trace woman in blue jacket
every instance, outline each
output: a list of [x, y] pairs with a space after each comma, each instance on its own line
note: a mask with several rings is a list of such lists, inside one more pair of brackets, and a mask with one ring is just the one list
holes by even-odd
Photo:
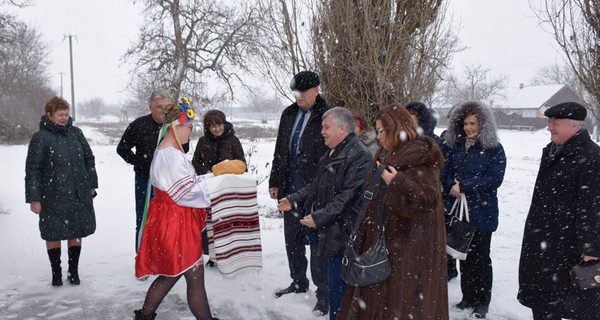
[[487, 105], [478, 101], [466, 101], [457, 106], [451, 115], [445, 138], [447, 153], [442, 179], [446, 209], [448, 213], [456, 198], [462, 194], [466, 196], [469, 212], [470, 222], [476, 229], [466, 260], [460, 262], [462, 300], [455, 307], [459, 309], [472, 309], [473, 316], [477, 318], [485, 318], [490, 304], [493, 274], [490, 253], [490, 245], [493, 232], [497, 229], [499, 212], [498, 207], [497, 190], [503, 181], [506, 165], [506, 158], [503, 147], [498, 141], [496, 124], [491, 111]]

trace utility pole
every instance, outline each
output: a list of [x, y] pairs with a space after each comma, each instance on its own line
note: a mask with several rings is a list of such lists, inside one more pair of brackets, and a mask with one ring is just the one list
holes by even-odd
[[63, 74], [64, 74], [63, 72], [59, 72], [60, 76], [60, 97], [63, 97]]
[[73, 63], [72, 42], [72, 38], [77, 36], [73, 35], [69, 34], [70, 35], [65, 35], [64, 38], [69, 38], [69, 43], [70, 61], [70, 65], [71, 85], [71, 102], [72, 116], [74, 122], [76, 119], [75, 99], [74, 94], [74, 80]]

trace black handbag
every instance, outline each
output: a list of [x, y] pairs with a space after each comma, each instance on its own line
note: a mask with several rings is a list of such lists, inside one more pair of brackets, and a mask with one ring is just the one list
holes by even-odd
[[596, 288], [600, 288], [600, 260], [594, 260], [585, 262], [583, 261], [573, 267], [570, 272], [571, 279], [574, 286], [582, 290], [587, 290]]
[[[465, 260], [467, 256], [469, 248], [475, 232], [475, 227], [470, 224], [466, 196], [461, 193], [461, 197], [456, 199], [449, 213], [451, 217], [446, 227], [446, 238], [447, 236], [446, 250], [449, 255], [456, 259]], [[462, 221], [464, 213], [467, 221]]]
[[[382, 180], [381, 174], [387, 165], [381, 164], [377, 169], [374, 175], [371, 184], [365, 192], [360, 209], [359, 216], [353, 229], [352, 234], [346, 246], [342, 263], [342, 270], [341, 277], [346, 284], [350, 286], [361, 287], [368, 286], [379, 283], [388, 278], [391, 273], [391, 264], [388, 258], [388, 252], [385, 241], [384, 232], [384, 227], [385, 217], [383, 200], [380, 202], [378, 208], [379, 213], [378, 236], [368, 249], [363, 254], [358, 254], [355, 249], [355, 241], [358, 237], [360, 226], [366, 215], [369, 204], [373, 197], [373, 193], [377, 188]], [[381, 192], [385, 192], [387, 185], [383, 184]]]

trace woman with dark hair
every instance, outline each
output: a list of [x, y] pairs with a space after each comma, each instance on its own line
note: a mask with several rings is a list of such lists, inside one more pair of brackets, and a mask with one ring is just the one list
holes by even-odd
[[449, 212], [455, 200], [463, 194], [466, 196], [469, 211], [470, 223], [475, 227], [476, 231], [467, 255], [466, 260], [460, 261], [460, 267], [462, 299], [455, 307], [462, 310], [467, 309], [473, 309], [472, 313], [475, 318], [486, 318], [491, 298], [493, 273], [490, 249], [492, 234], [497, 228], [499, 215], [497, 191], [503, 181], [506, 165], [506, 158], [503, 148], [498, 139], [496, 124], [492, 113], [488, 106], [478, 101], [466, 101], [455, 107], [449, 119], [449, 127], [445, 134], [446, 152], [446, 163], [443, 171], [442, 180], [447, 212]]
[[[203, 119], [204, 135], [199, 139], [193, 156], [192, 163], [198, 176], [211, 172], [213, 165], [225, 160], [242, 160], [245, 164], [245, 158], [243, 149], [239, 139], [235, 136], [235, 132], [231, 123], [226, 121], [226, 116], [222, 111], [214, 109], [206, 112]], [[202, 232], [203, 246], [203, 250], [204, 254], [209, 254], [207, 231], [206, 229]], [[216, 263], [209, 259], [206, 265], [213, 267]]]
[[225, 114], [219, 110], [209, 110], [205, 115], [203, 119], [204, 131], [204, 135], [199, 139], [192, 161], [192, 163], [198, 175], [205, 174], [211, 171], [212, 166], [224, 160], [240, 160], [245, 162], [245, 158], [243, 149], [239, 139], [235, 136], [235, 132], [231, 123], [226, 121]]
[[412, 101], [405, 106], [406, 110], [410, 113], [411, 117], [422, 133], [424, 135], [429, 137], [433, 139], [440, 145], [442, 144], [442, 139], [433, 132], [437, 124], [437, 120], [432, 109], [428, 108], [424, 103], [417, 101]]
[[[392, 274], [383, 281], [374, 285], [365, 287], [348, 287], [337, 319], [356, 319], [448, 319], [445, 234], [444, 226], [443, 207], [439, 176], [444, 160], [438, 145], [431, 138], [420, 136], [408, 112], [401, 106], [392, 105], [382, 108], [375, 117], [377, 138], [381, 147], [377, 153], [375, 163], [367, 179], [367, 185], [374, 179], [383, 179], [378, 189], [375, 190], [363, 221], [356, 221], [360, 224], [359, 235], [355, 245], [359, 254], [365, 252], [375, 240], [378, 235], [379, 203], [383, 201], [385, 213], [384, 235], [392, 268]], [[388, 166], [381, 176], [372, 176], [380, 162]]]
[[68, 250], [68, 281], [75, 286], [80, 284], [78, 269], [79, 260], [83, 238], [94, 233], [96, 228], [95, 216], [92, 199], [98, 186], [98, 180], [95, 168], [95, 158], [89, 145], [81, 130], [73, 125], [73, 120], [69, 115], [69, 104], [62, 98], [56, 96], [48, 100], [45, 106], [45, 114], [41, 119], [38, 132], [34, 134], [30, 142], [26, 162], [25, 188], [26, 192], [26, 202], [30, 204], [30, 210], [39, 216], [39, 226], [41, 237], [45, 242], [52, 269], [52, 286], [62, 286], [61, 249], [61, 240], [67, 240]]

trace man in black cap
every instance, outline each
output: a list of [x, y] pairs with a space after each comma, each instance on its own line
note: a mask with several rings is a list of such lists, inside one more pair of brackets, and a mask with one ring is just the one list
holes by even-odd
[[[302, 71], [295, 75], [290, 84], [290, 88], [293, 92], [296, 102], [286, 108], [281, 115], [269, 182], [269, 193], [272, 199], [279, 199], [296, 192], [309, 183], [317, 168], [320, 157], [324, 155], [328, 149], [321, 134], [322, 115], [329, 108], [319, 93], [320, 80], [318, 74], [311, 71]], [[313, 311], [326, 314], [329, 308], [327, 282], [327, 260], [317, 256], [318, 235], [315, 231], [301, 225], [299, 221], [309, 210], [299, 206], [295, 211], [284, 213], [284, 233], [286, 250], [292, 283], [287, 287], [274, 293], [278, 297], [291, 293], [300, 293], [308, 291], [309, 281], [306, 275], [307, 267], [306, 250], [305, 245], [309, 243], [311, 252], [310, 262], [312, 279], [317, 288], [317, 303]]]
[[587, 114], [586, 108], [572, 101], [551, 107], [543, 113], [549, 118], [548, 130], [551, 134], [551, 143], [544, 148], [531, 205], [525, 225], [519, 269], [519, 287], [518, 300], [524, 305], [532, 309], [534, 320], [548, 320], [565, 318], [583, 320], [599, 319], [600, 311], [600, 290], [596, 289], [583, 291], [573, 286], [569, 274], [570, 269], [581, 261], [592, 261], [600, 258], [600, 146], [592, 141], [588, 133], [582, 126]]

